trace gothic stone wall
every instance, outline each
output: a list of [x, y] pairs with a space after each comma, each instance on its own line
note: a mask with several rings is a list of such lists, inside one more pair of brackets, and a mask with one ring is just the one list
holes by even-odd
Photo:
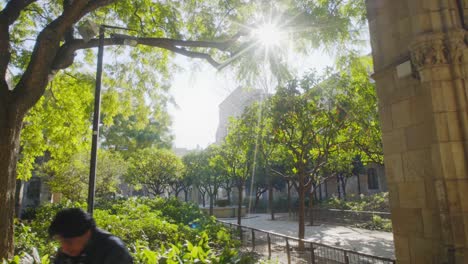
[[367, 0], [368, 17], [374, 61], [380, 115], [382, 126], [386, 172], [390, 198], [397, 263], [468, 263], [468, 109], [468, 84], [466, 80], [468, 73], [468, 53], [466, 45], [467, 34], [463, 26], [465, 0]]

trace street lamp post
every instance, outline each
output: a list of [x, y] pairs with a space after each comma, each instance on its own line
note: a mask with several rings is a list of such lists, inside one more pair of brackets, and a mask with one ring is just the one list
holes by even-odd
[[[104, 48], [104, 37], [106, 28], [117, 29], [131, 31], [137, 31], [135, 30], [121, 27], [105, 25], [99, 25], [99, 41], [98, 50], [97, 67], [96, 74], [95, 93], [94, 110], [93, 117], [92, 140], [91, 152], [90, 167], [89, 179], [88, 194], [88, 212], [91, 216], [94, 210], [95, 192], [96, 173], [97, 163], [97, 154], [99, 135], [100, 116], [101, 94], [103, 64]], [[128, 44], [133, 45], [125, 40], [123, 44]]]
[[104, 40], [105, 26], [101, 25], [99, 28], [99, 41], [98, 54], [96, 76], [95, 91], [94, 112], [93, 117], [92, 140], [91, 152], [90, 167], [89, 179], [88, 194], [88, 213], [92, 216], [94, 209], [95, 185], [96, 178], [97, 156], [97, 152], [99, 136], [100, 111], [101, 95], [102, 72], [103, 64]]

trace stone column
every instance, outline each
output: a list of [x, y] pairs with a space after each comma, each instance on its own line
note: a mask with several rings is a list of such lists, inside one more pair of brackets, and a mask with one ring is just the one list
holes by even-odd
[[376, 81], [383, 135], [385, 165], [389, 190], [397, 263], [468, 263], [468, 86], [467, 82], [468, 70], [468, 51], [465, 40], [467, 35], [463, 25], [463, 5], [457, 0], [367, 0], [368, 15], [375, 70], [374, 78]]

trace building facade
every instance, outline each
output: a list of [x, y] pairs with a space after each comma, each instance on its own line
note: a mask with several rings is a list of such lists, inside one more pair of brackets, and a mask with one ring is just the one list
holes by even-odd
[[244, 109], [252, 104], [252, 103], [260, 101], [266, 96], [266, 93], [259, 89], [249, 89], [238, 87], [219, 105], [219, 121], [218, 128], [216, 134], [216, 144], [221, 143], [228, 134], [229, 119], [232, 117], [239, 117], [243, 113]]

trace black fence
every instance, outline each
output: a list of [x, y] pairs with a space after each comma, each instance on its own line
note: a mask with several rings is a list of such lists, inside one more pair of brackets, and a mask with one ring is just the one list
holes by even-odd
[[242, 249], [246, 251], [252, 251], [263, 256], [266, 259], [270, 259], [274, 263], [303, 264], [307, 263], [318, 264], [394, 264], [395, 260], [387, 258], [379, 257], [317, 243], [303, 240], [296, 238], [279, 234], [248, 227], [240, 226], [236, 224], [218, 221], [230, 228], [233, 236], [242, 242]]

